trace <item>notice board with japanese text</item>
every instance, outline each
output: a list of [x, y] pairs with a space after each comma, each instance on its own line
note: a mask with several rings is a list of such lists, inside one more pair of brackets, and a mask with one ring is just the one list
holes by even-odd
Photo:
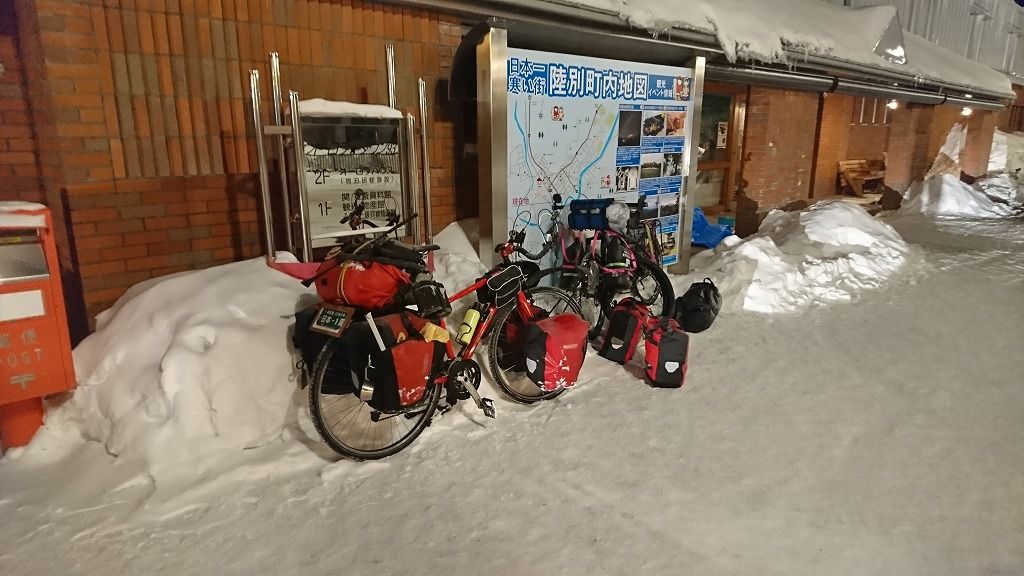
[[631, 203], [643, 198], [642, 220], [657, 221], [663, 248], [663, 266], [678, 262], [680, 215], [686, 209], [685, 181], [690, 163], [690, 132], [693, 107], [694, 69], [689, 69], [528, 50], [509, 47], [507, 61], [508, 178], [507, 183], [508, 229], [527, 229], [526, 249], [534, 251], [542, 244], [551, 219], [552, 196], [559, 193], [566, 205], [573, 199], [610, 197]]

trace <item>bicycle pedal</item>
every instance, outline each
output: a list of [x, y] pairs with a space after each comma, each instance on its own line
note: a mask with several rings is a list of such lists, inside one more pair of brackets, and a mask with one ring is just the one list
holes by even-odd
[[496, 413], [493, 400], [489, 398], [481, 398], [480, 403], [480, 408], [482, 409], [485, 416], [492, 419], [496, 417]]

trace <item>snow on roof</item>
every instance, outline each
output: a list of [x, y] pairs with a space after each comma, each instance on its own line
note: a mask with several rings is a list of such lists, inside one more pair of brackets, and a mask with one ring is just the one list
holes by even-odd
[[654, 32], [679, 28], [712, 34], [717, 38], [729, 61], [746, 60], [774, 63], [790, 63], [785, 50], [802, 51], [808, 54], [896, 71], [910, 76], [954, 84], [1012, 97], [1011, 84], [1004, 74], [968, 59], [911, 33], [903, 31], [907, 62], [901, 65], [886, 61], [874, 52], [874, 48], [896, 14], [893, 6], [851, 8], [813, 0], [570, 0], [572, 4], [614, 13], [627, 22]]
[[383, 105], [364, 104], [341, 101], [334, 101], [318, 98], [299, 101], [300, 116], [315, 117], [352, 116], [367, 118], [403, 118], [402, 111]]

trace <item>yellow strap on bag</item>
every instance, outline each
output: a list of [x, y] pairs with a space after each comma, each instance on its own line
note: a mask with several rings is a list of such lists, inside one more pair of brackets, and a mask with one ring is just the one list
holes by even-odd
[[450, 336], [447, 330], [438, 325], [428, 322], [420, 329], [420, 333], [426, 341], [435, 341], [443, 343], [449, 342]]

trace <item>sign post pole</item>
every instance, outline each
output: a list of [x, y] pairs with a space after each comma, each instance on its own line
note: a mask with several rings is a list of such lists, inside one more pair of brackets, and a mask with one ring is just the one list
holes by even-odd
[[705, 58], [701, 56], [696, 58], [693, 68], [694, 72], [692, 92], [692, 105], [689, 111], [690, 117], [690, 129], [687, 135], [688, 144], [687, 148], [687, 170], [684, 181], [685, 193], [680, 195], [680, 216], [681, 220], [676, 241], [679, 251], [679, 262], [669, 270], [675, 273], [685, 274], [689, 272], [694, 210], [696, 202], [696, 176], [699, 152], [699, 140], [702, 105], [702, 99], [705, 68]]
[[496, 243], [504, 241], [508, 233], [507, 205], [508, 187], [507, 130], [507, 30], [500, 28], [492, 28], [477, 47], [478, 140], [479, 176], [479, 239], [477, 248], [480, 260], [486, 266], [491, 266], [494, 258], [493, 247]]

